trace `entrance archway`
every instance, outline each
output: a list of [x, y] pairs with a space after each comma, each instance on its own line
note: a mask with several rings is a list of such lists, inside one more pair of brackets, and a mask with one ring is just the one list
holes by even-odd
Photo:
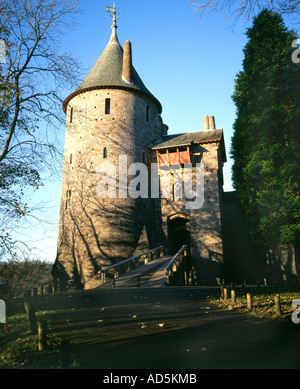
[[168, 251], [171, 255], [176, 253], [182, 246], [186, 244], [188, 249], [188, 256], [190, 252], [190, 220], [189, 215], [185, 214], [178, 213], [168, 217]]

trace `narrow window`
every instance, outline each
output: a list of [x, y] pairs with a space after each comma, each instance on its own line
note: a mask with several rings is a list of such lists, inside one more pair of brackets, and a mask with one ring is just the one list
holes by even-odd
[[107, 158], [107, 149], [106, 146], [103, 150], [103, 158]]
[[111, 100], [110, 98], [106, 98], [105, 101], [105, 114], [110, 114], [110, 100]]
[[66, 191], [66, 204], [65, 208], [67, 209], [71, 207], [71, 190], [67, 190], [69, 191]]
[[179, 183], [175, 183], [173, 186], [173, 200], [176, 201], [181, 200], [182, 198], [182, 185]]
[[72, 164], [72, 154], [70, 154], [70, 164]]
[[150, 108], [148, 105], [146, 108], [146, 118], [147, 122], [149, 122], [150, 114]]
[[73, 107], [71, 107], [70, 112], [70, 123], [72, 123], [73, 119]]

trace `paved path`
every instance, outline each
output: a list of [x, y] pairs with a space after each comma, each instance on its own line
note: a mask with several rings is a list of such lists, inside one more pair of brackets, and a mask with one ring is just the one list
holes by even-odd
[[214, 290], [196, 287], [166, 287], [162, 288], [139, 288], [101, 289], [66, 294], [48, 299], [48, 309], [53, 310], [51, 331], [63, 338], [69, 339], [71, 343], [71, 357], [77, 368], [115, 369], [167, 369], [248, 368], [290, 368], [299, 369], [300, 328], [291, 322], [285, 323], [254, 318], [247, 315], [220, 309], [209, 303], [207, 298]]

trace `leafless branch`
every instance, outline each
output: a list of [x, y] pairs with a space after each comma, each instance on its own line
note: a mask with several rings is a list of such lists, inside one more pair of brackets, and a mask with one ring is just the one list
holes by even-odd
[[[29, 214], [29, 206], [21, 200], [25, 192], [19, 188], [27, 186], [38, 187], [41, 183], [39, 172], [46, 168], [54, 173], [56, 164], [61, 165], [61, 153], [54, 141], [56, 136], [55, 131], [65, 120], [61, 105], [66, 92], [66, 86], [72, 88], [77, 85], [81, 67], [71, 54], [61, 49], [61, 42], [63, 34], [74, 25], [74, 19], [79, 12], [79, 0], [0, 0], [0, 38], [6, 41], [6, 64], [0, 64], [0, 221], [5, 219], [5, 228], [0, 235], [0, 246], [14, 242], [6, 236], [7, 226], [12, 225], [14, 215], [20, 215]], [[5, 218], [9, 213], [10, 221]], [[20, 178], [24, 173], [23, 182]]]
[[243, 18], [247, 21], [251, 18], [258, 12], [259, 12], [265, 8], [270, 9], [276, 12], [287, 15], [299, 15], [300, 11], [300, 0], [269, 0], [271, 1], [263, 0], [208, 0], [204, 1], [198, 0], [188, 0], [188, 4], [192, 6], [197, 13], [201, 16], [204, 14], [208, 14], [214, 12], [224, 13], [227, 15], [234, 16], [236, 19]]

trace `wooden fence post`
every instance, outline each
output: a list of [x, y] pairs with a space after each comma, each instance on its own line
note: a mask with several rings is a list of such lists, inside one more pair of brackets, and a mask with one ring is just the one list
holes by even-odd
[[38, 349], [39, 351], [43, 351], [46, 350], [47, 346], [47, 324], [46, 320], [42, 320], [38, 322]]
[[24, 294], [24, 307], [27, 318], [29, 319], [29, 307], [31, 295], [31, 292], [30, 291], [26, 291]]
[[247, 301], [247, 309], [251, 310], [252, 308], [252, 300], [251, 293], [247, 293], [246, 297]]
[[237, 303], [236, 302], [236, 293], [234, 289], [231, 289], [231, 299], [233, 304]]
[[220, 287], [220, 292], [221, 298], [224, 298], [224, 287], [222, 284]]
[[167, 270], [165, 274], [166, 285], [169, 285], [170, 280], [169, 277], [169, 271]]
[[30, 291], [26, 291], [24, 295], [24, 306], [27, 317], [29, 321], [30, 325], [31, 332], [35, 335], [37, 334], [37, 324], [36, 319], [35, 310]]
[[281, 311], [280, 296], [277, 294], [274, 299], [275, 307], [275, 311], [276, 315], [281, 316], [282, 312], [281, 314]]
[[226, 301], [228, 297], [228, 291], [226, 287], [224, 289], [224, 300]]

